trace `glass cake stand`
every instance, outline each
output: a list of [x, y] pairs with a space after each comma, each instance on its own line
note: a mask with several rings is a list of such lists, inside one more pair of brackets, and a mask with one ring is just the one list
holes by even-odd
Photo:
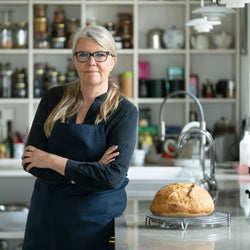
[[204, 226], [209, 225], [213, 226], [217, 224], [224, 224], [228, 226], [228, 228], [231, 224], [231, 217], [229, 213], [228, 213], [215, 212], [211, 214], [206, 216], [194, 217], [175, 217], [159, 216], [152, 213], [146, 215], [145, 222], [146, 227], [150, 227], [151, 226], [151, 222], [159, 224], [162, 228], [169, 229], [176, 229], [180, 228], [183, 230], [187, 230], [188, 226]]

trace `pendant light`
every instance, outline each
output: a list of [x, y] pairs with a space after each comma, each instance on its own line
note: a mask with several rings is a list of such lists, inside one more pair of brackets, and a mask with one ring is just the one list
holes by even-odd
[[206, 17], [203, 17], [199, 18], [193, 19], [187, 22], [186, 25], [189, 26], [193, 26], [195, 30], [199, 33], [205, 33], [210, 32], [211, 29], [213, 29], [213, 26], [208, 22]]
[[226, 8], [244, 8], [246, 3], [250, 3], [250, 0], [221, 0], [220, 3], [221, 4], [225, 4], [226, 6]]
[[[203, 17], [207, 17], [207, 21], [211, 23], [213, 25], [220, 25], [221, 23], [221, 19], [226, 15], [235, 13], [235, 10], [221, 6], [218, 4], [218, 0], [210, 0], [208, 6], [202, 6], [193, 10], [192, 13], [202, 15]], [[205, 3], [203, 2], [205, 1], [201, 0], [201, 3]]]

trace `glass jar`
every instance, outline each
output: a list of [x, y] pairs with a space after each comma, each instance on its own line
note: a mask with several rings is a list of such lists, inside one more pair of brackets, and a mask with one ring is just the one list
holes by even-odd
[[43, 18], [35, 18], [34, 21], [34, 32], [47, 32], [47, 18], [45, 17], [41, 17]]
[[79, 19], [76, 18], [72, 18], [67, 20], [67, 30], [66, 34], [67, 42], [67, 48], [71, 48], [72, 46], [72, 35], [75, 30], [79, 27], [80, 27]]
[[45, 77], [44, 72], [46, 72], [42, 69], [37, 69], [35, 70], [34, 81], [34, 96], [35, 98], [39, 98], [43, 96], [44, 90], [44, 83]]
[[19, 98], [23, 98], [27, 97], [27, 84], [23, 82], [21, 83], [14, 83], [13, 86], [12, 93], [12, 97]]
[[34, 17], [37, 18], [41, 18], [46, 17], [46, 5], [35, 5], [34, 8]]
[[35, 32], [34, 43], [34, 48], [41, 48], [43, 49], [50, 48], [50, 44], [49, 37], [50, 34], [46, 32], [37, 32], [36, 34]]
[[0, 98], [10, 98], [11, 96], [11, 85], [12, 71], [9, 69], [2, 69], [0, 72]]
[[53, 31], [52, 36], [55, 37], [65, 37], [65, 24], [63, 23], [54, 23], [53, 26]]
[[15, 24], [14, 41], [14, 47], [17, 48], [27, 48], [28, 46], [28, 38], [27, 23], [25, 22], [19, 22]]
[[65, 12], [62, 6], [63, 5], [58, 5], [57, 8], [54, 13], [54, 22], [56, 22], [60, 23], [65, 22]]
[[6, 22], [1, 25], [3, 26], [0, 26], [0, 48], [5, 49], [9, 49], [13, 48], [13, 34], [11, 22]]
[[65, 48], [66, 38], [67, 37], [54, 37], [56, 38], [52, 38], [52, 48], [61, 49], [61, 48]]
[[122, 38], [122, 46], [124, 49], [128, 49], [133, 48], [132, 39], [131, 35], [123, 35]]
[[46, 89], [47, 90], [54, 87], [58, 86], [58, 78], [57, 80], [58, 73], [55, 71], [49, 71], [47, 74]]
[[114, 36], [114, 38], [117, 50], [118, 49], [122, 49], [123, 46], [122, 41], [122, 37], [120, 36]]
[[110, 22], [109, 22], [105, 24], [105, 28], [110, 32], [112, 36], [115, 36], [116, 34], [115, 27], [114, 23]]

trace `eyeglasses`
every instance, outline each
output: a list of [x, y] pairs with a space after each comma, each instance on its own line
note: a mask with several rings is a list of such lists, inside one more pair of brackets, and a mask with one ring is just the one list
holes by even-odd
[[78, 62], [88, 62], [91, 56], [93, 56], [93, 58], [94, 58], [96, 62], [105, 62], [107, 59], [108, 55], [113, 55], [110, 52], [106, 51], [99, 51], [92, 53], [91, 53], [84, 51], [77, 51], [79, 52], [75, 52], [74, 54]]

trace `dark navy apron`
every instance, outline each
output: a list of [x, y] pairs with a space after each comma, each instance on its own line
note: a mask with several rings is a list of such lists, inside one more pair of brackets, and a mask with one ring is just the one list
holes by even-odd
[[[96, 192], [90, 192], [83, 189], [76, 184], [51, 184], [39, 178], [36, 181], [32, 197], [26, 228], [23, 250], [97, 250], [108, 249], [108, 241], [114, 231], [114, 218], [120, 216], [124, 210], [127, 202], [125, 188], [128, 182], [127, 177], [120, 187], [115, 190]], [[91, 162], [98, 161], [102, 156], [107, 148], [103, 123], [96, 125], [81, 124], [56, 122], [53, 130], [48, 142], [48, 152], [78, 161], [87, 161]]]

